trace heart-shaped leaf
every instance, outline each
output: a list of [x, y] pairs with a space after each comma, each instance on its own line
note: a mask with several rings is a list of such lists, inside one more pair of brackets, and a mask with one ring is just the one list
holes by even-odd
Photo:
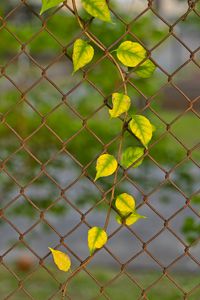
[[42, 14], [49, 9], [54, 7], [60, 4], [61, 3], [63, 3], [63, 0], [42, 0], [42, 7], [40, 12], [40, 16]]
[[115, 118], [119, 116], [123, 113], [128, 111], [130, 107], [131, 103], [131, 101], [130, 97], [121, 93], [114, 93], [113, 92], [112, 97], [113, 108], [109, 110], [109, 115], [110, 113], [111, 118]]
[[71, 261], [68, 255], [60, 251], [52, 249], [53, 248], [49, 248], [49, 249], [52, 253], [54, 261], [59, 270], [66, 272], [70, 269], [71, 263]]
[[135, 168], [139, 166], [142, 163], [143, 159], [143, 158], [136, 163], [134, 164], [134, 162], [138, 160], [138, 159], [144, 155], [144, 148], [135, 146], [137, 147], [128, 147], [122, 154], [121, 161], [121, 165], [125, 168], [129, 168], [133, 163], [134, 165], [132, 166]]
[[153, 128], [149, 120], [145, 117], [141, 115], [134, 115], [133, 114], [132, 119], [129, 124], [130, 126], [130, 128], [133, 133], [140, 141], [145, 147], [146, 149], [150, 141], [152, 137]]
[[125, 215], [133, 212], [135, 208], [135, 199], [130, 195], [126, 193], [121, 193], [123, 194], [118, 195], [115, 201], [115, 205], [116, 207], [122, 215]]
[[97, 174], [96, 172], [95, 182], [98, 178], [108, 176], [113, 174], [116, 170], [118, 165], [117, 160], [112, 155], [108, 154], [102, 154], [97, 160], [96, 168]]
[[137, 67], [134, 71], [139, 77], [143, 78], [147, 78], [151, 77], [154, 72], [156, 68], [155, 64], [150, 60], [149, 59], [144, 62], [144, 63]]
[[117, 56], [120, 61], [126, 66], [131, 67], [136, 67], [140, 62], [144, 60], [147, 54], [145, 49], [138, 43], [130, 41], [126, 41], [122, 43], [121, 44], [117, 50]]
[[111, 18], [110, 13], [108, 6], [106, 2], [106, 0], [81, 0], [83, 6], [86, 11], [92, 16], [99, 19], [107, 22], [111, 22]]
[[94, 55], [94, 50], [92, 46], [90, 45], [85, 41], [81, 39], [77, 39], [74, 44], [73, 51], [72, 60], [73, 58], [74, 72], [83, 67], [91, 61]]
[[107, 234], [102, 228], [98, 227], [92, 227], [88, 232], [88, 246], [90, 253], [90, 255], [92, 255], [96, 249], [100, 249], [101, 248], [106, 244], [107, 240]]
[[127, 217], [122, 217], [118, 215], [116, 217], [116, 221], [120, 224], [122, 224], [124, 222], [125, 224], [129, 226], [137, 222], [138, 220], [142, 218], [146, 218], [147, 217], [143, 216], [140, 215], [135, 212], [131, 214]]

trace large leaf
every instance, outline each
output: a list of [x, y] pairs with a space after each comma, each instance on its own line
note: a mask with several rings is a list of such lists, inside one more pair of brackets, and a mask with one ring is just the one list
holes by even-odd
[[132, 119], [129, 124], [130, 126], [130, 128], [133, 133], [140, 141], [145, 147], [146, 149], [150, 141], [152, 137], [153, 128], [149, 120], [145, 117], [141, 115], [134, 115], [133, 114]]
[[133, 212], [135, 208], [135, 199], [130, 195], [126, 193], [121, 193], [123, 194], [118, 195], [115, 201], [115, 205], [116, 207], [122, 215], [125, 215]]
[[116, 221], [120, 224], [124, 223], [123, 222], [127, 225], [129, 226], [135, 223], [140, 219], [143, 218], [147, 218], [144, 216], [142, 216], [138, 214], [135, 212], [126, 217], [122, 217], [118, 215], [116, 217]]
[[147, 54], [145, 49], [138, 43], [130, 41], [124, 41], [126, 42], [121, 43], [117, 50], [117, 56], [120, 61], [126, 66], [130, 67], [134, 67], [138, 65], [140, 62], [144, 60]]
[[63, 3], [63, 0], [42, 0], [42, 7], [40, 12], [40, 16], [42, 14], [49, 9], [54, 7], [60, 4], [61, 3]]
[[60, 251], [52, 249], [53, 248], [49, 248], [52, 253], [54, 261], [59, 270], [66, 272], [70, 269], [71, 263], [71, 261], [68, 255]]
[[101, 248], [106, 244], [107, 240], [107, 235], [105, 231], [102, 228], [98, 227], [92, 227], [88, 232], [88, 246], [90, 253], [90, 255], [92, 255], [96, 249], [100, 249]]
[[136, 68], [137, 69], [133, 71], [140, 77], [143, 78], [147, 78], [151, 77], [154, 72], [156, 68], [155, 64], [150, 60], [149, 59], [147, 60], [142, 64]]
[[131, 103], [131, 101], [130, 97], [121, 93], [114, 93], [113, 92], [112, 97], [113, 108], [109, 110], [109, 113], [112, 118], [118, 117], [119, 116], [123, 113], [128, 111], [130, 107]]
[[111, 175], [116, 171], [117, 167], [118, 164], [116, 158], [115, 160], [114, 156], [107, 154], [102, 154], [97, 160], [96, 169], [97, 173], [95, 178], [95, 182], [98, 178]]
[[87, 64], [91, 61], [94, 55], [94, 50], [92, 46], [90, 45], [85, 41], [81, 39], [77, 39], [74, 44], [73, 51], [73, 56], [72, 56], [74, 68], [74, 72], [81, 68]]
[[107, 5], [106, 0], [81, 0], [83, 6], [86, 11], [92, 16], [99, 19], [107, 22], [111, 22], [111, 18], [109, 9]]
[[[136, 161], [141, 157], [144, 155], [144, 148], [135, 146], [137, 147], [128, 147], [122, 154], [121, 160], [121, 164], [124, 168], [128, 168], [129, 167]], [[143, 157], [142, 159], [138, 161], [138, 162], [133, 165], [134, 168], [138, 167], [142, 162], [143, 161]]]

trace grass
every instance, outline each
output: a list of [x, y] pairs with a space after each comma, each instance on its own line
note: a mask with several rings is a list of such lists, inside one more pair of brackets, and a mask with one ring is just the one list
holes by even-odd
[[[69, 298], [65, 299], [82, 300], [99, 299], [128, 300], [146, 299], [151, 300], [178, 300], [185, 299], [183, 293], [176, 285], [183, 289], [187, 294], [192, 290], [194, 291], [188, 294], [187, 300], [200, 300], [200, 288], [194, 288], [199, 285], [200, 275], [194, 274], [178, 274], [174, 273], [170, 275], [174, 282], [172, 282], [165, 276], [158, 280], [161, 277], [162, 273], [157, 271], [140, 272], [136, 271], [129, 271], [129, 275], [142, 287], [140, 289], [127, 275], [123, 274], [109, 284], [108, 284], [116, 275], [119, 271], [112, 269], [98, 269], [90, 268], [90, 273], [92, 274], [93, 278], [83, 271], [76, 275], [69, 284], [68, 293]], [[6, 299], [9, 294], [16, 290], [13, 296], [7, 299], [20, 300], [30, 299], [39, 300], [45, 300], [49, 299], [60, 300], [62, 296], [58, 293], [59, 287], [59, 283], [63, 282], [67, 276], [66, 274], [51, 268], [50, 269], [58, 282], [44, 269], [40, 268], [30, 276], [26, 273], [22, 273], [14, 268], [14, 270], [23, 284], [22, 285], [24, 289], [19, 289], [19, 283], [14, 276], [1, 266], [0, 271], [0, 290], [1, 300]], [[107, 298], [100, 293], [100, 286], [104, 286], [104, 291]], [[141, 296], [142, 289], [147, 289], [145, 298]], [[31, 298], [27, 295], [29, 294], [33, 297]], [[149, 285], [152, 287], [148, 289]], [[52, 295], [56, 295], [55, 296], [51, 298]], [[96, 283], [98, 281], [99, 285]]]

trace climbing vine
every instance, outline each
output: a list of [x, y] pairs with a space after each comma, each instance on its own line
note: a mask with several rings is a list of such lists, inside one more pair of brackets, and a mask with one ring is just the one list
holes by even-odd
[[[88, 40], [78, 39], [74, 42], [72, 58], [74, 73], [92, 61], [95, 51], [92, 44], [96, 45], [100, 50], [104, 51], [107, 56], [115, 65], [121, 77], [124, 91], [123, 93], [114, 92], [112, 95], [112, 108], [108, 110], [108, 117], [113, 118], [123, 117], [123, 122], [120, 135], [117, 157], [105, 152], [100, 155], [96, 162], [96, 172], [95, 181], [102, 177], [106, 177], [114, 174], [114, 181], [112, 186], [108, 209], [104, 227], [93, 227], [88, 230], [88, 246], [90, 255], [78, 268], [73, 271], [64, 284], [62, 288], [62, 300], [65, 296], [68, 282], [77, 273], [88, 263], [96, 252], [106, 244], [108, 238], [107, 231], [111, 210], [114, 209], [117, 214], [116, 221], [123, 226], [130, 226], [139, 220], [147, 217], [139, 215], [137, 211], [134, 197], [124, 192], [119, 195], [115, 195], [115, 188], [117, 184], [119, 168], [127, 169], [132, 167], [137, 168], [143, 161], [146, 150], [152, 138], [154, 127], [151, 123], [145, 116], [136, 114], [129, 116], [129, 112], [131, 105], [131, 100], [127, 93], [126, 79], [125, 75], [130, 71], [142, 78], [147, 78], [151, 77], [156, 68], [153, 62], [149, 59], [148, 54], [144, 47], [140, 44], [131, 40], [123, 41], [116, 49], [111, 52], [107, 51], [100, 41], [91, 33], [86, 30], [86, 25], [79, 15], [77, 9], [75, 0], [72, 0], [74, 14], [81, 28], [84, 32]], [[93, 17], [105, 22], [113, 23], [108, 5], [106, 0], [81, 0], [82, 5], [86, 12]], [[71, 261], [68, 255], [55, 249], [49, 248], [52, 253], [55, 264], [61, 270], [66, 272], [70, 269]], [[142, 146], [129, 147], [122, 152], [124, 134], [127, 129], [133, 134]], [[42, 7], [40, 13], [41, 14], [52, 8], [64, 2], [60, 0], [42, 0]], [[127, 69], [126, 74], [122, 69], [121, 64]]]

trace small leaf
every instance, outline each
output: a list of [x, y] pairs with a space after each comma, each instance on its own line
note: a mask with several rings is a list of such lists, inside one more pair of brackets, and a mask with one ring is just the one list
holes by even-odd
[[112, 97], [113, 108], [109, 110], [109, 115], [110, 113], [111, 118], [115, 118], [119, 116], [123, 113], [128, 111], [130, 107], [131, 103], [131, 100], [129, 96], [119, 93], [114, 93], [113, 92]]
[[68, 255], [60, 251], [56, 250], [53, 249], [49, 247], [49, 249], [52, 253], [54, 261], [59, 270], [66, 272], [70, 269], [71, 263], [71, 261]]
[[92, 46], [90, 45], [85, 41], [81, 39], [77, 39], [74, 44], [73, 51], [72, 60], [73, 58], [74, 72], [75, 72], [87, 64], [91, 61], [94, 55], [94, 50]]
[[123, 224], [123, 222], [127, 225], [129, 226], [135, 223], [140, 219], [143, 218], [147, 218], [144, 216], [142, 216], [138, 214], [135, 212], [131, 214], [127, 217], [122, 217], [118, 215], [116, 216], [116, 220], [119, 224]]
[[108, 6], [106, 2], [106, 0], [81, 0], [82, 4], [84, 8], [90, 15], [103, 21], [110, 22], [111, 22], [111, 18], [110, 13]]
[[40, 16], [42, 14], [49, 9], [54, 7], [60, 4], [61, 3], [63, 3], [63, 0], [42, 0], [42, 7], [40, 12]]
[[154, 72], [156, 68], [155, 64], [150, 60], [148, 59], [135, 70], [134, 71], [139, 77], [143, 78], [147, 78], [151, 77]]
[[98, 178], [108, 176], [113, 174], [116, 170], [118, 165], [117, 161], [114, 157], [114, 156], [107, 154], [102, 154], [97, 160], [96, 169], [97, 173], [95, 178], [95, 182]]
[[133, 133], [140, 141], [145, 147], [146, 149], [150, 141], [152, 137], [152, 134], [153, 130], [152, 125], [149, 120], [145, 117], [141, 115], [134, 115], [133, 114], [132, 119], [130, 122], [130, 128]]
[[106, 244], [107, 240], [107, 234], [102, 228], [98, 227], [92, 227], [88, 232], [88, 245], [90, 253], [90, 255], [92, 255], [96, 249], [100, 249], [101, 248]]
[[145, 59], [146, 55], [147, 54], [145, 49], [138, 43], [130, 41], [126, 41], [122, 43], [121, 44], [117, 50], [117, 56], [120, 61], [126, 66], [130, 67], [134, 67], [138, 65], [141, 61]]
[[125, 215], [133, 212], [135, 208], [135, 199], [130, 195], [126, 193], [121, 193], [123, 194], [118, 195], [116, 199], [115, 204], [116, 208], [118, 209], [121, 214]]
[[[136, 161], [141, 157], [144, 155], [144, 148], [140, 147], [128, 147], [122, 154], [121, 160], [121, 164], [124, 168], [128, 168]], [[142, 164], [144, 158], [143, 158], [140, 160], [131, 167], [135, 168]]]

